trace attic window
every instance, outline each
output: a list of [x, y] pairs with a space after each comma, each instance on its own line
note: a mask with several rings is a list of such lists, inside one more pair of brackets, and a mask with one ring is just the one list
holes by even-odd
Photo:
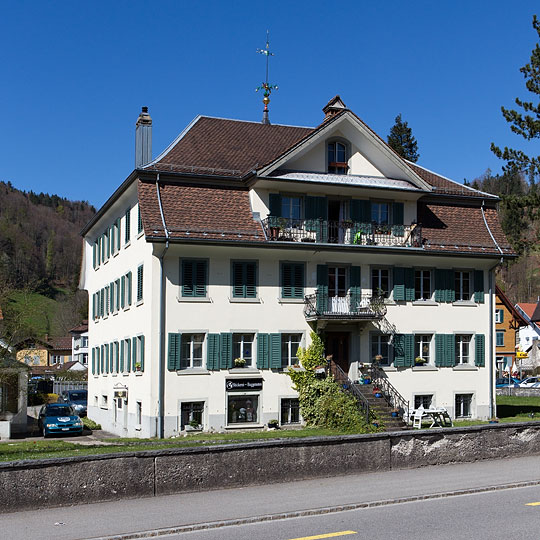
[[333, 141], [328, 143], [327, 148], [327, 169], [328, 173], [341, 174], [347, 174], [348, 167], [347, 160], [348, 159], [347, 152], [347, 146], [345, 143], [338, 141]]

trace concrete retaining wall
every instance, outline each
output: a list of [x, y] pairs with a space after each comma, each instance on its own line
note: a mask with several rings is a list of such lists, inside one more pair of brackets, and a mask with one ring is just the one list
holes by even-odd
[[512, 387], [508, 388], [496, 388], [496, 395], [507, 395], [523, 397], [540, 397], [540, 388], [529, 388]]
[[275, 441], [160, 451], [149, 451], [119, 455], [85, 456], [70, 458], [15, 462], [0, 464], [0, 512], [140, 497], [286, 481], [354, 473], [370, 472], [516, 456], [540, 454], [540, 422], [488, 425], [430, 430]]

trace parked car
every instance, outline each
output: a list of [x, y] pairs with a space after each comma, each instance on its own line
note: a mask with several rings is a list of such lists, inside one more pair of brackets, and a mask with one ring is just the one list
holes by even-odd
[[38, 418], [38, 426], [43, 436], [46, 437], [53, 434], [62, 433], [70, 433], [81, 434], [83, 430], [83, 424], [80, 418], [70, 405], [62, 403], [44, 405], [40, 410]]
[[540, 377], [536, 376], [532, 376], [534, 377], [528, 377], [523, 380], [520, 384], [519, 386], [524, 388], [533, 387], [535, 384], [540, 382]]
[[500, 378], [496, 378], [496, 388], [513, 387], [519, 387], [520, 383], [519, 379], [512, 377], [511, 376], [510, 381], [508, 377], [504, 377]]
[[79, 416], [87, 416], [87, 390], [83, 389], [78, 389], [76, 390], [71, 390], [63, 391], [59, 397], [58, 402], [65, 403], [71, 405], [75, 411]]

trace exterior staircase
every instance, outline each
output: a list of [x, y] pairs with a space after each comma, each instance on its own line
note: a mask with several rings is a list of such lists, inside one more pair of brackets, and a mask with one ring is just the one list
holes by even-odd
[[364, 397], [368, 403], [370, 409], [376, 417], [383, 425], [385, 431], [397, 431], [409, 429], [407, 425], [400, 416], [394, 417], [392, 414], [393, 407], [386, 401], [385, 397], [376, 398], [373, 392], [375, 385], [373, 384], [354, 384], [354, 386]]

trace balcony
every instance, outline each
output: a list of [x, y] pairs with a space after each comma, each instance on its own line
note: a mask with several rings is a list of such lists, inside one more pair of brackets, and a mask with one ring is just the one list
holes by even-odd
[[378, 320], [383, 318], [386, 314], [387, 308], [383, 297], [367, 295], [363, 295], [351, 294], [350, 292], [345, 296], [329, 296], [326, 294], [316, 293], [305, 296], [304, 314], [307, 321], [324, 320]]
[[262, 221], [266, 236], [269, 241], [329, 243], [347, 245], [406, 247], [422, 247], [422, 238], [421, 225], [414, 223], [410, 225], [390, 225], [373, 223], [364, 223], [348, 221], [308, 220], [291, 219], [278, 217], [268, 217]]

